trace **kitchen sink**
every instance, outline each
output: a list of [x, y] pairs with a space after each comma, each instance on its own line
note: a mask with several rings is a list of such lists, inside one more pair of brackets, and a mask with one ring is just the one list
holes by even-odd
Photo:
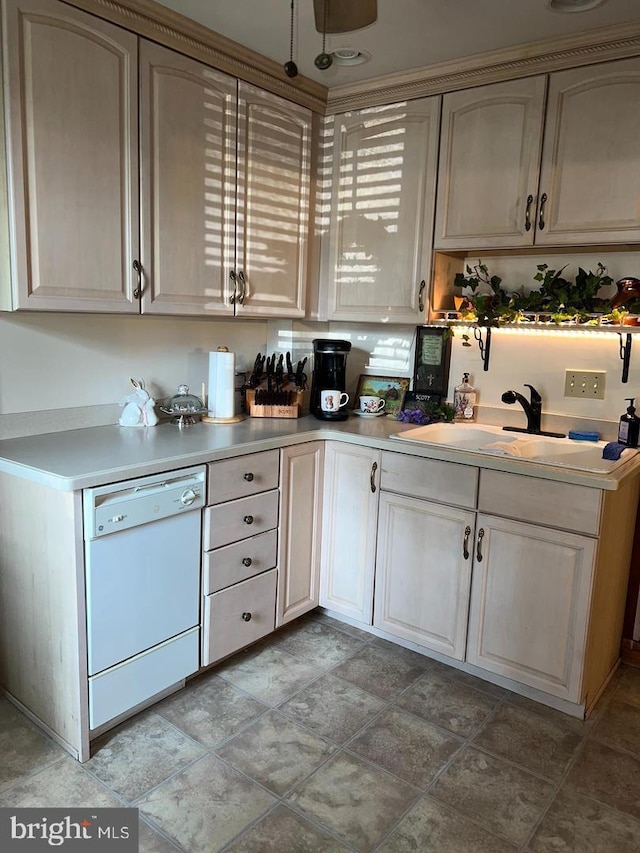
[[624, 450], [619, 460], [603, 460], [602, 455], [606, 442], [583, 442], [567, 439], [509, 432], [497, 427], [487, 425], [438, 423], [420, 427], [392, 435], [393, 439], [451, 448], [470, 452], [516, 458], [529, 462], [603, 474], [609, 473], [626, 462], [639, 451], [633, 449]]

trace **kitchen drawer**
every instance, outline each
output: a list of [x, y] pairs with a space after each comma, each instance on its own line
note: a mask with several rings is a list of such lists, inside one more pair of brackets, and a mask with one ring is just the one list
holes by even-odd
[[207, 507], [204, 513], [204, 547], [205, 551], [224, 546], [277, 527], [279, 495], [278, 489], [265, 493], [227, 502], [217, 506]]
[[413, 497], [430, 499], [441, 503], [475, 509], [478, 478], [478, 467], [422, 458], [400, 453], [382, 451], [380, 489]]
[[89, 678], [89, 727], [94, 729], [115, 718], [181, 681], [199, 669], [199, 628], [195, 627], [105, 671]]
[[277, 530], [269, 531], [205, 553], [203, 560], [203, 591], [205, 595], [213, 593], [258, 574], [275, 567], [277, 563]]
[[208, 505], [214, 505], [277, 488], [279, 483], [279, 449], [251, 454], [208, 464]]
[[482, 512], [537, 524], [574, 531], [596, 536], [599, 532], [602, 491], [598, 489], [538, 478], [490, 470], [481, 470], [478, 507]]
[[233, 653], [275, 630], [275, 609], [277, 569], [272, 570], [205, 597], [204, 604], [203, 665], [208, 665]]

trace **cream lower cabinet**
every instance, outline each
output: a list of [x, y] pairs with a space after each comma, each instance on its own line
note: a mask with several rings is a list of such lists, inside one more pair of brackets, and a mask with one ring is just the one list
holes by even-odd
[[465, 655], [475, 513], [414, 498], [382, 492], [380, 500], [374, 614], [374, 626], [380, 629], [456, 659], [463, 660]]
[[594, 569], [597, 540], [565, 531], [479, 514], [469, 627], [467, 662], [570, 701], [579, 702], [586, 644], [590, 593]]
[[480, 477], [467, 654], [468, 663], [590, 710], [619, 660], [627, 583], [633, 542], [639, 487], [638, 478], [629, 478], [614, 490], [602, 490], [552, 480], [482, 469]]
[[320, 603], [323, 607], [368, 625], [372, 625], [374, 575], [376, 546], [381, 452], [377, 450], [349, 443], [326, 441], [325, 449]]
[[321, 526], [324, 455], [324, 442], [316, 441], [284, 448], [280, 451], [280, 479], [281, 487], [279, 557], [278, 561], [279, 577], [276, 613], [276, 627], [287, 623], [317, 606], [319, 601]]
[[374, 626], [391, 634], [462, 661], [465, 655], [478, 471], [477, 467], [414, 457], [399, 453], [382, 452], [381, 490], [376, 567]]

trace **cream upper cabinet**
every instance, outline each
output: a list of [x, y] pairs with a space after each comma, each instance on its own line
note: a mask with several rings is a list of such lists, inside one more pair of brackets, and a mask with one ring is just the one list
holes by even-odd
[[145, 283], [141, 311], [154, 313], [296, 317], [304, 316], [309, 219], [311, 112], [155, 44], [141, 42], [141, 113], [143, 266]]
[[381, 496], [376, 565], [374, 627], [462, 661], [465, 654], [475, 519], [475, 512], [406, 496], [383, 492]]
[[141, 258], [143, 273], [141, 304], [143, 313], [233, 315], [234, 309], [231, 299], [234, 290], [229, 281], [229, 269], [233, 267], [235, 246], [235, 205], [237, 80], [156, 44], [140, 40], [141, 223]]
[[435, 238], [435, 249], [509, 248], [536, 245], [560, 246], [634, 242], [640, 240], [640, 180], [637, 139], [640, 134], [640, 57], [549, 74], [545, 113], [545, 77], [533, 77], [448, 94], [444, 97]]
[[12, 309], [139, 312], [133, 292], [138, 280], [132, 265], [138, 258], [138, 117], [137, 36], [55, 0], [7, 0], [4, 4], [3, 51], [5, 55], [5, 109], [10, 216], [12, 224]]
[[424, 321], [430, 273], [439, 127], [440, 97], [432, 97], [388, 106], [369, 108], [335, 116], [328, 121], [325, 151], [325, 210], [324, 227], [328, 229], [323, 250], [321, 279], [326, 292], [326, 311], [328, 319], [354, 321], [415, 323]]
[[640, 57], [551, 74], [550, 79], [537, 220], [536, 243], [553, 245], [637, 242], [640, 238], [640, 177], [638, 140], [640, 136]]
[[469, 622], [467, 662], [572, 702], [581, 702], [590, 598], [597, 540], [584, 536], [535, 525], [479, 514]]
[[544, 75], [446, 94], [443, 99], [440, 164], [438, 178], [438, 198], [435, 233], [435, 247], [442, 249], [524, 246], [533, 244], [546, 82]]
[[325, 467], [323, 509], [320, 603], [323, 607], [369, 625], [372, 625], [374, 576], [378, 511], [380, 467], [380, 451], [361, 446], [328, 441], [325, 445]]
[[238, 99], [238, 151], [235, 266], [228, 271], [236, 286], [236, 314], [248, 317], [304, 317], [305, 307], [309, 221], [312, 127], [312, 115], [309, 110], [240, 81]]

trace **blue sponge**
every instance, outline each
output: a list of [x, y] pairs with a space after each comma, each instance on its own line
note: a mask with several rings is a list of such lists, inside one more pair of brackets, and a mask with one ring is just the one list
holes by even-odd
[[599, 440], [599, 433], [589, 431], [569, 430], [568, 434], [568, 438], [579, 441], [593, 441], [595, 442]]
[[602, 458], [606, 460], [619, 460], [623, 451], [627, 449], [626, 445], [616, 442], [608, 442], [603, 449]]

